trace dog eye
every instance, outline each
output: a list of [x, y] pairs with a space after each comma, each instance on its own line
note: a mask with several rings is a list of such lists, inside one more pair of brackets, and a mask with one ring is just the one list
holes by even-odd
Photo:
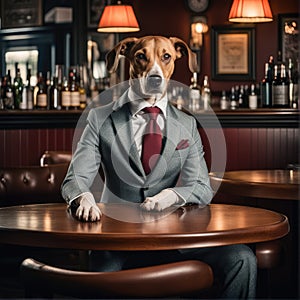
[[170, 59], [171, 57], [171, 55], [167, 53], [166, 52], [163, 56], [163, 60], [165, 60], [165, 61]]
[[138, 54], [137, 54], [136, 58], [140, 60], [147, 60], [146, 55], [144, 53], [140, 53]]

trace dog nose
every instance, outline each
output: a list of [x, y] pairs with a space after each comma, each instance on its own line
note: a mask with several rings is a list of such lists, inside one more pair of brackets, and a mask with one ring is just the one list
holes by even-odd
[[152, 88], [156, 88], [160, 86], [162, 82], [162, 77], [159, 75], [150, 75], [148, 78], [148, 85]]

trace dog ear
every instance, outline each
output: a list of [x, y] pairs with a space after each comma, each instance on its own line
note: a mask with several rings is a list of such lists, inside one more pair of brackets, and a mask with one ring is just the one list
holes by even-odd
[[119, 62], [120, 55], [125, 55], [123, 56], [127, 57], [129, 52], [132, 47], [136, 42], [139, 39], [132, 37], [123, 40], [116, 45], [112, 50], [107, 53], [106, 58], [106, 65], [109, 72], [112, 73], [116, 71], [118, 66]]
[[177, 53], [177, 58], [181, 58], [183, 56], [188, 56], [188, 62], [189, 68], [191, 72], [198, 72], [199, 70], [197, 62], [197, 58], [196, 53], [193, 52], [184, 41], [176, 37], [169, 37], [170, 41], [172, 42]]

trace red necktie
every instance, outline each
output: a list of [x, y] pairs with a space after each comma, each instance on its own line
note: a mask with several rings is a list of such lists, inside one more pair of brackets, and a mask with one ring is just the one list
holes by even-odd
[[[162, 111], [157, 107], [148, 107], [143, 109], [145, 113], [149, 114], [150, 119], [147, 124], [145, 132], [143, 139], [142, 152], [142, 163], [146, 174], [150, 174], [151, 170], [155, 165], [158, 159], [161, 152], [162, 142], [162, 133], [160, 128], [156, 120], [157, 120], [158, 114]], [[151, 156], [156, 155], [153, 157]]]

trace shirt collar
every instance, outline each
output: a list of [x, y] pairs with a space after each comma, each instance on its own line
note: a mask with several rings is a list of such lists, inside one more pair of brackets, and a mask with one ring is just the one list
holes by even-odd
[[158, 101], [153, 105], [152, 105], [148, 102], [142, 99], [130, 88], [129, 89], [128, 93], [130, 112], [131, 110], [132, 115], [134, 116], [140, 112], [140, 111], [146, 107], [156, 106], [156, 107], [160, 108], [164, 116], [165, 117], [166, 117], [166, 113], [168, 100], [167, 93]]

